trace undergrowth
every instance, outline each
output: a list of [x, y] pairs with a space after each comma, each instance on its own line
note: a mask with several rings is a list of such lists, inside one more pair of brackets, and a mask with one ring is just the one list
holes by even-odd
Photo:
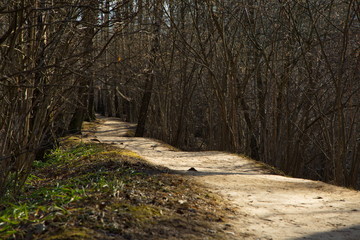
[[224, 239], [222, 226], [223, 218], [227, 211], [225, 206], [213, 195], [197, 187], [182, 176], [173, 174], [166, 169], [149, 165], [133, 152], [116, 148], [108, 145], [96, 144], [87, 144], [75, 141], [52, 151], [46, 158], [46, 162], [34, 162], [34, 169], [27, 181], [22, 195], [16, 201], [3, 199], [0, 203], [0, 239], [43, 239], [47, 240], [56, 239]]

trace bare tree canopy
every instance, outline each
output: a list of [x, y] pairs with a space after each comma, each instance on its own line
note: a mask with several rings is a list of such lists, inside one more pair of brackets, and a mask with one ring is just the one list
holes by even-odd
[[292, 176], [303, 177], [359, 188], [360, 166], [360, 3], [354, 0], [318, 1], [311, 0], [295, 1], [263, 1], [207, 0], [203, 1], [173, 0], [90, 0], [47, 1], [43, 0], [0, 0], [0, 168], [0, 195], [19, 188], [26, 178], [37, 151], [45, 144], [68, 132], [80, 132], [82, 120], [94, 120], [94, 111], [138, 123], [137, 135], [155, 137], [184, 149], [220, 150], [246, 154], [258, 160], [274, 165]]

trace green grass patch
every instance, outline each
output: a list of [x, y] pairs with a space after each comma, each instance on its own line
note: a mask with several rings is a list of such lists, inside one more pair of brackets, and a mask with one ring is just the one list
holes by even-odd
[[124, 137], [134, 137], [135, 135], [135, 131], [133, 130], [127, 130], [125, 134], [124, 133]]
[[40, 168], [52, 165], [65, 164], [66, 164], [71, 161], [73, 161], [81, 157], [81, 158], [88, 157], [96, 153], [98, 153], [102, 151], [102, 150], [98, 145], [94, 144], [87, 144], [83, 143], [79, 144], [75, 143], [75, 145], [65, 148], [60, 147], [45, 155], [45, 159], [42, 161], [35, 161], [33, 164], [35, 168]]
[[85, 144], [78, 141], [72, 141], [48, 154], [45, 162], [34, 162], [34, 170], [26, 182], [23, 194], [16, 201], [3, 199], [0, 203], [0, 239], [42, 239], [46, 240], [57, 239], [172, 239], [223, 239], [222, 231], [219, 224], [227, 210], [223, 203], [182, 176], [172, 174], [168, 169], [151, 166], [136, 154], [130, 151], [103, 144]]

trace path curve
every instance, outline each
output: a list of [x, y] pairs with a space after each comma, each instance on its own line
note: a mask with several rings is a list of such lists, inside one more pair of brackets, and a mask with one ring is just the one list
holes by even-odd
[[[153, 164], [160, 165], [189, 174], [196, 180], [211, 190], [224, 196], [236, 207], [237, 213], [232, 218], [231, 223], [236, 232], [228, 234], [235, 234], [237, 239], [291, 240], [303, 239], [360, 240], [360, 192], [338, 187], [320, 182], [296, 178], [292, 178], [269, 174], [262, 170], [256, 162], [233, 154], [212, 151], [208, 152], [188, 152], [176, 151], [153, 139], [123, 137], [129, 129], [134, 126], [128, 123], [122, 122], [115, 118], [102, 118], [102, 123], [95, 134], [101, 142], [113, 144], [126, 149], [134, 151]], [[199, 171], [186, 171], [192, 167]]]

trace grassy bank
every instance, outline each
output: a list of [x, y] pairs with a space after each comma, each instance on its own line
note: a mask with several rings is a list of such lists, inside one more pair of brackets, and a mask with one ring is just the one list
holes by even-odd
[[60, 239], [227, 239], [229, 235], [224, 233], [227, 226], [222, 220], [229, 211], [217, 197], [195, 185], [183, 176], [171, 173], [166, 169], [150, 165], [133, 152], [116, 148], [110, 145], [83, 143], [73, 138], [48, 155], [45, 162], [35, 162], [34, 170], [27, 182], [22, 196], [17, 199], [9, 199], [0, 201], [0, 239], [43, 239], [47, 240]]

